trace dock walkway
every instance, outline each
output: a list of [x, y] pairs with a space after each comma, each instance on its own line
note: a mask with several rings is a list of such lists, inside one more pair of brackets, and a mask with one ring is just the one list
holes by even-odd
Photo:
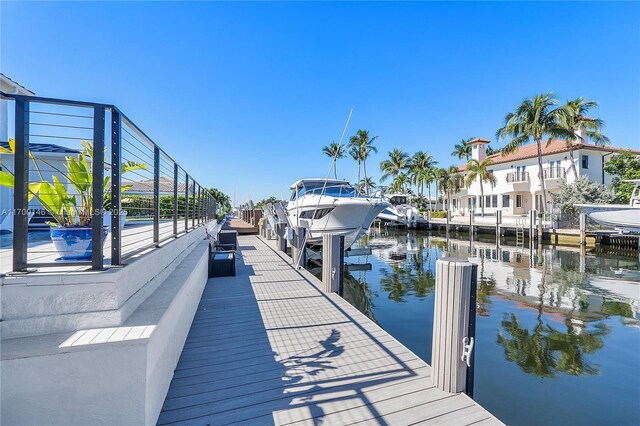
[[237, 277], [210, 279], [205, 289], [157, 424], [175, 423], [220, 425], [231, 424], [337, 424], [501, 424], [497, 419], [464, 394], [448, 394], [434, 387], [430, 377], [431, 367], [337, 295], [321, 293], [319, 281], [305, 270], [297, 271], [290, 266], [290, 260], [274, 250], [271, 242], [255, 236], [240, 236]]

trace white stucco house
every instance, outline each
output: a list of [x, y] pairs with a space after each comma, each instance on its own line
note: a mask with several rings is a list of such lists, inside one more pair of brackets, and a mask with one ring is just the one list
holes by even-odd
[[[541, 210], [542, 196], [536, 144], [532, 143], [521, 147], [512, 153], [504, 155], [499, 153], [488, 156], [493, 160], [491, 169], [497, 180], [496, 185], [492, 187], [489, 183], [483, 183], [484, 198], [481, 197], [480, 182], [478, 178], [468, 187], [464, 187], [452, 195], [449, 207], [453, 215], [468, 215], [471, 209], [477, 213], [484, 204], [485, 214], [494, 214], [500, 209], [504, 217], [526, 215], [532, 209]], [[570, 163], [569, 148], [564, 140], [553, 140], [548, 144], [542, 143], [543, 178], [549, 195], [558, 190], [561, 180], [572, 182], [576, 180]], [[590, 180], [607, 185], [611, 184], [611, 176], [606, 173], [603, 167], [608, 158], [624, 149], [607, 146], [602, 147], [586, 143], [574, 143], [574, 166], [578, 176], [587, 176]], [[486, 139], [478, 138], [469, 141], [472, 148], [471, 158], [482, 162], [486, 157], [486, 147], [490, 141]], [[466, 163], [457, 168], [465, 176]], [[551, 207], [551, 196], [547, 196], [547, 212]], [[629, 151], [640, 155], [638, 149]]]

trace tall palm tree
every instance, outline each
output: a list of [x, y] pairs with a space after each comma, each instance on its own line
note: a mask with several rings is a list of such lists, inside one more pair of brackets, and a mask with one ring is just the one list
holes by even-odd
[[394, 148], [393, 150], [388, 153], [389, 157], [388, 159], [381, 162], [380, 165], [380, 171], [383, 173], [380, 179], [383, 181], [390, 177], [395, 177], [401, 173], [407, 171], [410, 165], [410, 159], [409, 155], [405, 152], [398, 148]]
[[411, 159], [408, 167], [411, 180], [418, 188], [418, 192], [420, 199], [422, 199], [423, 191], [423, 187], [426, 183], [429, 193], [429, 210], [432, 211], [431, 198], [431, 184], [436, 180], [436, 166], [438, 163], [434, 158], [425, 151], [417, 151]]
[[533, 140], [537, 146], [540, 187], [542, 195], [542, 201], [541, 212], [544, 213], [547, 203], [546, 187], [544, 182], [542, 160], [542, 144], [545, 137], [547, 146], [553, 138], [572, 139], [576, 136], [562, 124], [567, 121], [567, 116], [572, 112], [565, 106], [557, 107], [558, 102], [553, 93], [545, 93], [523, 100], [515, 111], [507, 114], [504, 121], [504, 126], [496, 132], [497, 139], [512, 138], [502, 150], [503, 155], [514, 152], [521, 146]]
[[472, 152], [472, 148], [469, 142], [474, 138], [469, 138], [467, 139], [462, 139], [460, 143], [455, 145], [452, 154], [453, 157], [457, 157], [459, 159], [465, 159], [468, 161], [470, 156]]
[[323, 147], [323, 153], [332, 158], [333, 160], [334, 177], [337, 179], [337, 160], [345, 157], [346, 155], [345, 150], [345, 146], [335, 142], [333, 142], [328, 146]]
[[600, 119], [586, 117], [589, 110], [598, 108], [597, 102], [580, 97], [566, 102], [565, 107], [569, 110], [570, 114], [566, 115], [564, 124], [566, 128], [574, 134], [574, 138], [566, 139], [566, 143], [569, 149], [569, 154], [571, 162], [571, 168], [577, 181], [578, 175], [575, 165], [574, 156], [574, 142], [585, 143], [590, 138], [596, 145], [603, 146], [609, 144], [609, 139], [599, 131], [604, 125], [604, 121]]
[[[368, 130], [359, 129], [354, 136], [351, 137], [349, 143], [350, 147], [357, 147], [360, 153], [361, 161], [363, 165], [363, 171], [365, 182], [367, 177], [366, 165], [366, 161], [369, 157], [372, 152], [376, 153], [378, 152], [377, 148], [372, 143], [379, 137], [377, 136], [370, 137]], [[365, 188], [365, 192], [368, 192], [368, 188], [369, 187]]]
[[451, 202], [451, 197], [454, 191], [456, 192], [460, 190], [464, 183], [461, 175], [458, 170], [455, 166], [450, 166], [447, 168], [443, 168], [438, 170], [438, 185], [446, 196], [447, 203], [448, 207], [445, 209], [449, 211], [449, 206]]
[[[362, 161], [361, 151], [360, 151], [359, 147], [350, 145], [349, 154], [353, 159], [357, 161], [358, 165], [358, 175], [357, 182], [360, 182], [361, 165]], [[360, 192], [359, 189], [358, 192]]]
[[481, 162], [475, 159], [470, 160], [467, 164], [466, 168], [467, 174], [465, 185], [470, 186], [477, 177], [480, 183], [481, 201], [481, 213], [484, 217], [484, 194], [483, 183], [485, 182], [489, 183], [494, 187], [497, 181], [497, 180], [494, 174], [488, 169], [492, 163], [492, 159], [486, 158]]

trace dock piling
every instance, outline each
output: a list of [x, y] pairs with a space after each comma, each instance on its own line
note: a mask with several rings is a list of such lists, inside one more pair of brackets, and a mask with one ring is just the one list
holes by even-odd
[[476, 303], [477, 275], [477, 266], [464, 260], [449, 258], [443, 258], [436, 261], [436, 284], [435, 295], [432, 352], [432, 376], [434, 385], [440, 389], [451, 393], [466, 392], [469, 396], [473, 397], [473, 373]]
[[533, 209], [529, 211], [529, 238], [530, 242], [534, 241], [537, 235], [536, 223], [537, 217], [537, 210]]
[[292, 254], [293, 264], [301, 268], [306, 268], [306, 246], [305, 242], [306, 228], [301, 226], [293, 226]]
[[343, 294], [344, 251], [344, 236], [333, 234], [323, 234], [322, 263], [322, 275], [323, 289], [325, 293], [337, 293], [342, 296]]
[[278, 250], [286, 254], [287, 248], [287, 241], [285, 237], [285, 230], [288, 224], [281, 222], [277, 224], [276, 232], [277, 238], [277, 246]]
[[586, 214], [582, 211], [580, 214], [580, 221], [579, 225], [580, 233], [580, 244], [582, 245], [586, 245]]

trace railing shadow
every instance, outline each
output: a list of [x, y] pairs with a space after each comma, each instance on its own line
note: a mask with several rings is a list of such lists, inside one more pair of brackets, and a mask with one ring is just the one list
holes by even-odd
[[[261, 274], [261, 270], [256, 271], [239, 256], [236, 277], [210, 280], [206, 287], [168, 393], [158, 424], [182, 422], [193, 424], [219, 424], [236, 423], [259, 424], [278, 424], [301, 420], [312, 421], [318, 425], [324, 421], [326, 407], [333, 403], [368, 412], [366, 418], [374, 418], [380, 424], [386, 424], [367, 395], [367, 389], [374, 386], [385, 386], [418, 374], [328, 297], [321, 293], [317, 295], [299, 294], [292, 294], [284, 298], [259, 297], [254, 287]], [[278, 309], [284, 299], [313, 299], [323, 297], [344, 316], [344, 321], [330, 322], [309, 311], [309, 317], [318, 319], [301, 327], [272, 327], [267, 317], [269, 308]], [[342, 325], [357, 326], [360, 345], [343, 340]], [[311, 343], [304, 330], [317, 330], [326, 327], [326, 336]], [[381, 349], [372, 365], [368, 365], [366, 354], [377, 349]], [[273, 267], [289, 266], [283, 259], [274, 258]], [[258, 281], [261, 286], [278, 286], [277, 281]], [[300, 328], [300, 333], [279, 333], [292, 328]], [[242, 245], [241, 250], [251, 253], [252, 246]], [[296, 354], [295, 348], [302, 348]]]

